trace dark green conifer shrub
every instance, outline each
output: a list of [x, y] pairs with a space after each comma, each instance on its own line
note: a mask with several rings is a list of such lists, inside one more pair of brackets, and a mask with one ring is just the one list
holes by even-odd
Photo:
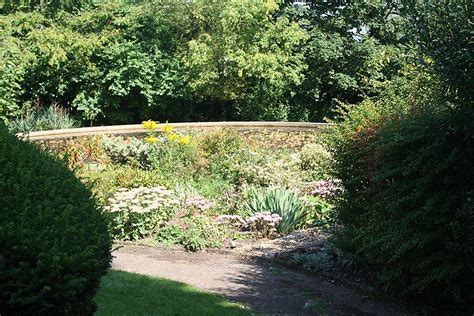
[[8, 133], [6, 127], [0, 124], [0, 315], [92, 315], [96, 308], [93, 300], [101, 278], [108, 270], [111, 259], [111, 241], [107, 231], [107, 225], [90, 192], [63, 164], [29, 143], [21, 141]]

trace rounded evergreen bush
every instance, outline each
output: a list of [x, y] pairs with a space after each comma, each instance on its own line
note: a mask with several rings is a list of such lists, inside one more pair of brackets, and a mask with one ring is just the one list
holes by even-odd
[[111, 241], [107, 231], [107, 225], [90, 192], [63, 164], [29, 143], [21, 141], [7, 132], [7, 128], [0, 123], [0, 315], [92, 315], [96, 308], [94, 297], [101, 278], [109, 269], [111, 258]]

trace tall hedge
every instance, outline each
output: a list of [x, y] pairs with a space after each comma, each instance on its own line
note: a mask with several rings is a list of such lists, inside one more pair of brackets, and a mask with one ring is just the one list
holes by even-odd
[[111, 243], [106, 224], [89, 191], [62, 163], [27, 142], [21, 141], [7, 133], [5, 126], [0, 124], [0, 315], [92, 315], [96, 308], [93, 300], [101, 278], [107, 271], [110, 265], [111, 257], [110, 253]]
[[436, 108], [418, 107], [402, 108], [407, 103], [401, 100], [399, 108], [390, 103], [389, 97], [377, 104], [367, 101], [357, 108], [350, 109], [343, 122], [335, 126], [331, 144], [336, 164], [336, 176], [343, 181], [344, 193], [337, 205], [338, 217], [341, 227], [335, 237], [340, 246], [357, 253], [366, 260], [379, 266], [381, 270], [380, 276], [388, 291], [398, 296], [421, 298], [424, 303], [470, 309], [474, 305], [474, 112], [452, 110], [449, 105], [440, 105]]

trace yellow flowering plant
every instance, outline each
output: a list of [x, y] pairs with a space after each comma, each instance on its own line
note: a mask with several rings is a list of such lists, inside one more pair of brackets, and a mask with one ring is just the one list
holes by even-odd
[[169, 134], [167, 135], [168, 139], [172, 142], [178, 142], [179, 138], [180, 138], [178, 134], [174, 133]]
[[183, 136], [178, 139], [178, 143], [182, 145], [186, 145], [190, 143], [190, 136], [188, 135], [184, 135], [186, 136]]
[[191, 140], [190, 135], [185, 135], [181, 136], [178, 134], [173, 132], [174, 127], [166, 121], [166, 123], [160, 125], [156, 122], [152, 120], [142, 121], [142, 125], [144, 129], [148, 130], [147, 136], [144, 139], [145, 142], [150, 143], [155, 143], [159, 141], [159, 138], [155, 136], [155, 130], [159, 128], [170, 142], [179, 144], [180, 145], [185, 145], [189, 144]]
[[147, 135], [144, 139], [145, 142], [150, 143], [155, 143], [159, 140], [158, 139], [154, 134], [153, 132], [157, 129], [158, 125], [158, 123], [152, 120], [142, 121], [142, 127], [147, 130], [148, 130]]
[[181, 136], [178, 134], [173, 132], [174, 128], [173, 126], [168, 123], [168, 121], [160, 127], [161, 131], [163, 132], [170, 142], [177, 143], [181, 145], [186, 145], [190, 143], [190, 136], [188, 135]]
[[149, 130], [149, 131], [153, 131], [158, 127], [158, 123], [152, 120], [146, 120], [148, 121], [143, 121], [142, 124], [143, 128]]
[[144, 141], [148, 143], [156, 143], [158, 140], [158, 138], [153, 136], [148, 136], [144, 138]]
[[166, 135], [172, 134], [170, 133], [172, 132], [174, 128], [168, 123], [168, 122], [167, 120], [166, 124], [162, 125], [161, 128], [162, 132]]

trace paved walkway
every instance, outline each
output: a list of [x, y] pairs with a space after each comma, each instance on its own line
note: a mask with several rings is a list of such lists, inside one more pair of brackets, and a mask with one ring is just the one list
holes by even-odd
[[190, 253], [182, 251], [142, 246], [126, 246], [114, 252], [113, 269], [161, 277], [190, 284], [205, 291], [220, 293], [230, 300], [249, 304], [255, 311], [273, 315], [407, 315], [406, 309], [401, 306], [371, 299], [356, 290], [301, 272], [297, 272], [267, 261], [253, 260], [245, 260], [236, 255], [200, 252], [196, 253]]

